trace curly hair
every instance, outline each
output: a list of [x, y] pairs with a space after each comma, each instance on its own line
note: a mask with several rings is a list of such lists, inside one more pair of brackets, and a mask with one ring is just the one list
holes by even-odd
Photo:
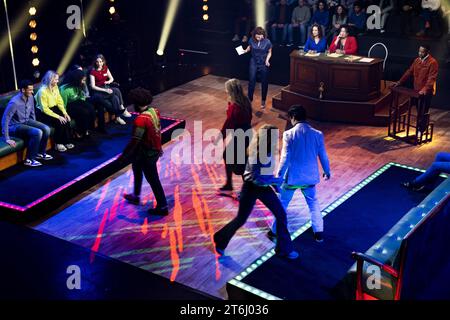
[[128, 93], [128, 100], [133, 104], [140, 109], [144, 109], [144, 107], [148, 107], [152, 102], [153, 101], [153, 97], [150, 91], [144, 88], [140, 87], [133, 89]]

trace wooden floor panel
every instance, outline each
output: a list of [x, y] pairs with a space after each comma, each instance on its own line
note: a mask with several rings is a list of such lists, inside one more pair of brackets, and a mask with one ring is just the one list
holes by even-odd
[[[228, 256], [219, 262], [213, 252], [212, 235], [237, 213], [237, 202], [230, 198], [217, 196], [215, 190], [224, 183], [224, 169], [222, 164], [202, 164], [178, 165], [170, 161], [170, 155], [177, 143], [171, 142], [164, 147], [165, 153], [159, 164], [160, 176], [171, 206], [170, 216], [157, 219], [146, 216], [146, 209], [152, 204], [153, 198], [149, 185], [145, 182], [143, 188], [143, 205], [135, 206], [125, 203], [122, 197], [123, 192], [131, 192], [133, 181], [130, 167], [126, 168], [74, 199], [35, 225], [37, 229], [139, 267], [216, 296], [226, 298], [224, 284], [274, 245], [265, 236], [272, 219], [271, 215], [259, 202], [247, 224], [237, 234], [227, 249]], [[416, 146], [386, 139], [387, 128], [358, 126], [342, 124], [312, 122], [313, 126], [324, 132], [326, 144], [331, 164], [332, 180], [321, 182], [318, 188], [318, 197], [322, 208], [337, 198], [387, 162], [393, 161], [422, 168], [427, 167], [432, 161], [436, 152], [450, 149], [449, 112], [432, 109], [432, 117], [436, 124], [434, 141], [428, 145]], [[223, 122], [227, 105], [224, 84], [227, 79], [209, 75], [155, 96], [154, 103], [163, 115], [186, 120], [186, 129], [192, 132], [194, 121], [202, 121], [203, 131], [212, 128], [220, 128]], [[254, 126], [265, 122], [274, 124], [284, 131], [286, 123], [277, 112], [272, 111], [270, 99], [267, 109], [262, 113], [258, 106], [260, 102], [257, 98], [254, 102]], [[290, 230], [295, 230], [305, 222], [308, 216], [304, 200], [298, 194], [288, 210]], [[270, 85], [269, 97], [278, 93], [282, 87]], [[235, 178], [235, 188], [239, 189], [241, 179]]]

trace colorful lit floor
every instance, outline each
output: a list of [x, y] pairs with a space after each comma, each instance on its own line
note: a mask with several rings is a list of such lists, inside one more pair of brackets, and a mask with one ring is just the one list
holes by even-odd
[[[233, 199], [217, 196], [214, 191], [224, 183], [224, 170], [222, 164], [203, 165], [177, 165], [170, 161], [170, 154], [178, 142], [172, 142], [165, 147], [165, 154], [160, 163], [160, 176], [172, 208], [169, 216], [158, 220], [150, 219], [145, 213], [152, 200], [149, 184], [144, 184], [143, 192], [145, 205], [138, 207], [125, 203], [120, 195], [132, 190], [132, 175], [129, 167], [70, 201], [55, 214], [35, 225], [36, 229], [112, 257], [218, 297], [226, 298], [225, 283], [274, 246], [264, 234], [272, 220], [271, 214], [258, 203], [248, 222], [237, 234], [226, 250], [230, 258], [223, 261], [217, 260], [212, 248], [212, 234], [226, 223], [236, 214], [237, 204]], [[433, 109], [432, 114], [437, 123], [433, 143], [422, 146], [413, 146], [397, 141], [386, 140], [387, 129], [339, 124], [312, 122], [314, 126], [324, 132], [332, 170], [332, 179], [318, 185], [318, 197], [322, 208], [331, 203], [381, 166], [388, 162], [397, 162], [421, 168], [428, 166], [432, 161], [436, 152], [450, 148], [450, 137], [446, 129], [450, 124], [450, 113]], [[206, 76], [158, 95], [153, 102], [166, 114], [174, 118], [186, 119], [186, 128], [192, 132], [194, 121], [202, 121], [203, 131], [212, 128], [220, 128], [225, 117], [226, 103], [224, 83], [227, 79], [213, 76]], [[304, 199], [297, 198], [288, 209], [289, 229], [294, 232], [307, 221]], [[258, 100], [254, 102], [254, 125], [268, 121], [283, 130], [286, 124], [269, 106], [263, 113], [258, 109]], [[270, 85], [269, 96], [279, 93], [280, 87]], [[241, 184], [237, 177], [234, 182], [237, 190]]]

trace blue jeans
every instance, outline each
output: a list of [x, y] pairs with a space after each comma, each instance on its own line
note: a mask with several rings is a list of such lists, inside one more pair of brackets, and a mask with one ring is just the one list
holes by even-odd
[[[315, 185], [311, 185], [300, 189], [307, 203], [310, 212], [313, 231], [316, 232], [323, 232], [323, 218], [320, 209], [318, 201], [316, 195], [316, 190]], [[282, 205], [286, 211], [297, 189], [287, 189], [284, 185], [281, 189], [280, 198]], [[276, 223], [275, 221], [272, 227], [272, 230], [275, 234], [276, 228]]]
[[253, 102], [253, 98], [256, 82], [257, 73], [259, 73], [261, 78], [262, 97], [262, 101], [266, 101], [267, 94], [268, 90], [268, 67], [264, 64], [256, 64], [253, 59], [250, 61], [249, 74], [248, 96], [251, 102], [252, 100]]
[[50, 127], [49, 127], [43, 123], [33, 120], [29, 120], [26, 122], [21, 124], [17, 124], [10, 127], [9, 131], [11, 136], [15, 136], [20, 138], [26, 141], [28, 140], [27, 153], [27, 159], [35, 159], [37, 153], [45, 154], [46, 150], [47, 143], [50, 135]]
[[422, 186], [433, 181], [438, 177], [440, 173], [445, 173], [450, 174], [450, 153], [438, 152], [433, 163], [425, 172], [416, 178], [413, 182], [416, 185]]
[[251, 182], [245, 181], [241, 191], [238, 211], [237, 216], [214, 235], [214, 240], [217, 248], [225, 250], [229, 242], [239, 228], [244, 225], [252, 211], [257, 199], [259, 199], [274, 215], [278, 222], [276, 231], [278, 236], [275, 250], [278, 254], [285, 255], [289, 254], [293, 249], [292, 242], [287, 227], [287, 220], [285, 211], [272, 187], [258, 186]]
[[288, 27], [290, 25], [286, 24], [283, 24], [285, 25], [281, 28], [277, 27], [271, 27], [272, 41], [275, 43], [277, 43], [277, 30], [282, 29], [282, 42], [285, 42], [287, 37]]
[[[304, 45], [306, 41], [307, 24], [299, 24], [298, 28], [300, 37], [300, 41], [299, 45]], [[288, 35], [289, 43], [293, 43], [293, 30], [294, 28], [292, 24], [289, 24], [288, 29]]]

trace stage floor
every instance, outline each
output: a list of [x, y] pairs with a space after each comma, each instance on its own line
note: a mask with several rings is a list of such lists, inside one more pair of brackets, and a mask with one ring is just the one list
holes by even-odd
[[[17, 208], [18, 212], [25, 211], [72, 186], [75, 182], [81, 182], [90, 175], [114, 163], [113, 162], [122, 151], [130, 139], [132, 121], [133, 117], [126, 120], [128, 124], [124, 126], [113, 123], [107, 125], [108, 134], [92, 133], [91, 137], [82, 141], [75, 141], [76, 148], [63, 153], [59, 153], [53, 150], [47, 152], [54, 156], [54, 160], [46, 161], [41, 167], [31, 168], [19, 164], [0, 172], [0, 207], [12, 207]], [[169, 141], [174, 128], [182, 122], [182, 120], [161, 117], [161, 124], [163, 135], [163, 143]], [[96, 183], [102, 180], [97, 180]]]
[[[125, 203], [121, 195], [132, 190], [132, 176], [130, 167], [126, 168], [70, 201], [55, 214], [33, 225], [37, 230], [47, 233], [157, 274], [220, 298], [227, 298], [224, 284], [274, 246], [266, 236], [266, 231], [272, 220], [272, 215], [258, 202], [247, 224], [239, 230], [227, 249], [228, 260], [219, 261], [213, 251], [212, 234], [234, 217], [237, 211], [237, 202], [230, 198], [216, 196], [215, 190], [224, 183], [224, 169], [222, 164], [203, 164], [177, 165], [170, 161], [170, 154], [180, 142], [171, 142], [164, 147], [165, 154], [160, 161], [160, 176], [172, 208], [169, 216], [156, 220], [146, 215], [146, 210], [154, 199], [146, 182], [143, 189], [144, 204], [138, 207]], [[450, 149], [450, 136], [447, 131], [450, 124], [450, 112], [432, 109], [431, 115], [436, 124], [433, 142], [427, 145], [415, 146], [387, 139], [387, 128], [369, 127], [330, 123], [311, 122], [313, 126], [324, 132], [326, 144], [331, 164], [332, 179], [318, 185], [318, 196], [321, 207], [325, 207], [384, 164], [388, 162], [396, 162], [421, 168], [428, 167], [437, 152]], [[224, 88], [225, 78], [208, 75], [155, 96], [154, 104], [163, 114], [180, 119], [186, 119], [186, 127], [192, 134], [195, 121], [202, 121], [203, 131], [212, 128], [220, 128], [225, 118], [227, 104]], [[288, 209], [289, 229], [295, 231], [306, 222], [307, 212], [304, 200], [297, 197]], [[280, 118], [278, 113], [271, 110], [271, 104], [261, 113], [258, 97], [254, 102], [254, 124], [271, 123], [284, 130], [286, 122]], [[281, 87], [270, 85], [269, 98], [278, 93]], [[235, 188], [239, 189], [241, 182], [235, 178]], [[259, 97], [259, 85], [255, 95]]]

